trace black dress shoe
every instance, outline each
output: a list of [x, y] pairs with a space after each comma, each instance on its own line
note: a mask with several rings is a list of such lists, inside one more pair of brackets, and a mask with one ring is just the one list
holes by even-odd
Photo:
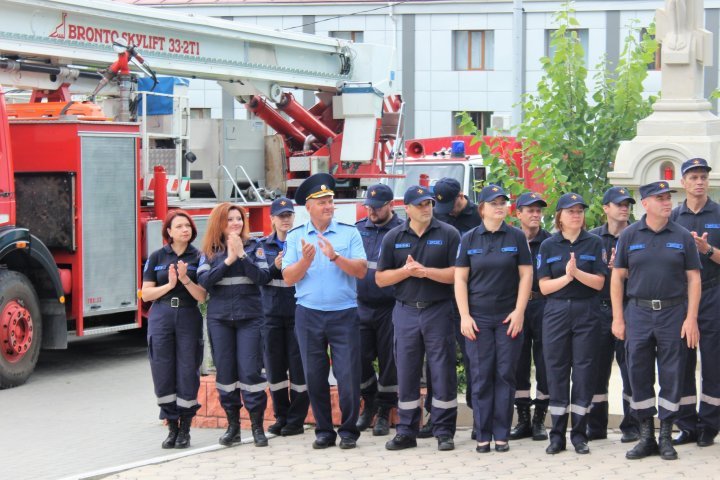
[[387, 442], [386, 441], [385, 448], [388, 450], [401, 450], [409, 448], [413, 448], [417, 447], [416, 439], [410, 436], [402, 434], [397, 434], [394, 438]]
[[565, 444], [560, 442], [551, 441], [551, 442], [546, 449], [546, 453], [552, 455], [560, 453], [560, 452], [565, 450], [566, 448]]
[[313, 442], [312, 447], [314, 449], [325, 449], [330, 447], [335, 446], [335, 441], [336, 440], [325, 437], [319, 437]]
[[705, 447], [710, 446], [714, 444], [714, 439], [717, 434], [705, 429], [701, 429], [698, 433], [697, 438], [697, 445], [700, 447]]
[[281, 436], [290, 436], [299, 435], [304, 433], [304, 429], [303, 425], [292, 425], [288, 424], [283, 426], [280, 432]]
[[574, 448], [576, 453], [581, 454], [589, 454], [590, 452], [589, 446], [588, 446], [586, 442], [580, 442], [576, 444], [575, 443]]
[[417, 435], [417, 438], [432, 438], [433, 436], [433, 425], [432, 421], [428, 420], [419, 431]]
[[634, 430], [631, 430], [627, 431], [623, 431], [621, 439], [621, 443], [630, 443], [638, 441], [640, 439], [640, 435], [638, 431]]
[[475, 430], [473, 429], [471, 433], [471, 439], [473, 440], [477, 440], [477, 434]]
[[268, 426], [267, 428], [267, 432], [274, 435], [278, 436], [281, 435], [281, 431], [286, 424], [286, 421], [278, 419], [274, 424]]
[[487, 444], [481, 445], [477, 445], [475, 450], [476, 450], [477, 453], [489, 453], [491, 450], [489, 441]]
[[501, 444], [495, 443], [495, 451], [501, 453], [508, 452], [510, 448], [508, 443]]
[[339, 444], [339, 448], [342, 449], [352, 449], [356, 448], [357, 444], [355, 439], [348, 437], [342, 437]]
[[672, 442], [673, 445], [683, 445], [691, 443], [696, 442], [698, 437], [696, 432], [692, 432], [685, 430], [681, 430], [678, 436], [673, 439]]
[[442, 435], [437, 438], [438, 444], [438, 451], [449, 451], [454, 450], [455, 446], [454, 445], [454, 441], [452, 437], [448, 435]]

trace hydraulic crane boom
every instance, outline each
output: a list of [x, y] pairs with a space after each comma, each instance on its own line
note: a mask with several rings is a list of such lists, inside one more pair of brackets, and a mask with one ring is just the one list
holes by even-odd
[[[101, 0], [0, 0], [0, 56], [11, 62], [17, 58], [30, 62], [103, 68], [114, 61], [118, 55], [112, 49], [112, 42], [120, 37], [141, 49], [144, 58], [156, 73], [214, 80], [235, 96], [260, 94], [278, 100], [282, 86], [335, 92], [343, 82], [371, 82], [378, 90], [388, 93], [391, 87], [390, 72], [392, 49], [380, 45], [354, 44], [343, 40], [273, 30], [220, 19], [193, 16]], [[19, 67], [12, 71], [17, 79]]]

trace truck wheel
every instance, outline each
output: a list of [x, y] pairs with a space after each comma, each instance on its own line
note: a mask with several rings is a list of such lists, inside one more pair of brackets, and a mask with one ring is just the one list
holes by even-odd
[[34, 370], [39, 355], [42, 337], [42, 324], [38, 299], [31, 283], [25, 276], [16, 271], [0, 271], [0, 389], [14, 387], [25, 383]]

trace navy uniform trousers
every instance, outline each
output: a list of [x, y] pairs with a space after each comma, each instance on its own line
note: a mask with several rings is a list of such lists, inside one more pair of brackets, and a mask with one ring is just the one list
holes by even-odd
[[275, 416], [280, 422], [295, 426], [303, 426], [309, 407], [309, 399], [301, 357], [295, 331], [295, 320], [293, 315], [283, 316], [276, 316], [266, 315], [263, 332], [265, 367]]
[[699, 415], [696, 409], [697, 396], [696, 379], [697, 350], [686, 348], [687, 356], [685, 371], [685, 379], [682, 391], [681, 405], [677, 424], [679, 428], [694, 433], [699, 427], [716, 435], [720, 429], [720, 286], [715, 285], [702, 290], [701, 300], [698, 317], [698, 325], [700, 333], [701, 379], [702, 377]]
[[[360, 329], [361, 361], [361, 396], [365, 399], [374, 399], [375, 405], [390, 408], [397, 406], [398, 393], [397, 374], [393, 349], [394, 330], [392, 320], [392, 314], [394, 302], [372, 306], [358, 300], [358, 313]], [[378, 375], [376, 375], [373, 365], [374, 358], [378, 358]]]
[[433, 385], [431, 404], [431, 418], [434, 436], [454, 436], [457, 416], [457, 385], [454, 326], [448, 315], [453, 302], [449, 300], [435, 303], [422, 310], [396, 301], [393, 313], [395, 354], [399, 387], [399, 398], [398, 405], [399, 421], [396, 432], [416, 438], [418, 432], [421, 413], [420, 384], [424, 356], [426, 355], [430, 379]]
[[507, 314], [472, 316], [480, 330], [476, 334], [476, 340], [472, 341], [466, 338], [466, 349], [471, 365], [471, 385], [474, 426], [478, 441], [483, 442], [492, 440], [501, 441], [508, 441], [513, 417], [513, 403], [515, 395], [515, 384], [517, 364], [523, 345], [523, 333], [513, 338], [507, 334], [509, 324], [503, 324]]
[[207, 324], [208, 332], [212, 348], [213, 359], [216, 369], [216, 387], [218, 391], [222, 407], [226, 410], [238, 410], [244, 403], [246, 408], [249, 412], [264, 411], [267, 403], [267, 396], [265, 390], [267, 386], [266, 380], [262, 375], [263, 362], [262, 353], [262, 329], [263, 317], [241, 320], [222, 320], [207, 318]]
[[[552, 422], [550, 441], [558, 442], [564, 445], [569, 413], [572, 427], [570, 438], [573, 445], [586, 440], [587, 413], [591, 405], [595, 385], [597, 340], [600, 330], [600, 321], [598, 316], [599, 302], [598, 298], [568, 300], [548, 298], [546, 302], [543, 330], [543, 344], [550, 399], [549, 406]], [[572, 371], [572, 392], [570, 383], [571, 379]]]
[[[680, 337], [681, 330], [687, 311], [687, 303], [674, 306], [655, 311], [649, 308], [636, 306], [632, 298], [625, 309], [626, 331], [626, 355], [632, 391], [632, 401], [631, 406], [639, 420], [652, 417], [657, 413], [660, 420], [676, 420], [679, 408], [686, 360], [686, 340]], [[659, 379], [658, 410], [655, 404], [655, 369], [656, 361]]]
[[[465, 338], [462, 334], [460, 325], [461, 321], [457, 304], [454, 300], [451, 302], [452, 306], [451, 316], [454, 328], [454, 333], [457, 344], [460, 350], [466, 376], [466, 380], [469, 384], [471, 377], [471, 363], [468, 357], [466, 350]], [[425, 399], [424, 407], [427, 412], [431, 412], [432, 406], [432, 398], [433, 390], [431, 377], [426, 368], [426, 387], [427, 395]], [[469, 387], [467, 387], [465, 394], [467, 407], [472, 408], [472, 395]]]
[[200, 378], [199, 368], [202, 362], [203, 352], [202, 316], [197, 306], [175, 308], [157, 301], [152, 306], [149, 314], [147, 335], [148, 349], [151, 371], [157, 401], [161, 409], [160, 419], [176, 420], [181, 416], [193, 416], [200, 407], [197, 401]]
[[616, 339], [612, 333], [612, 312], [611, 303], [606, 300], [601, 300], [600, 310], [601, 318], [601, 328], [598, 340], [597, 363], [598, 367], [594, 395], [592, 401], [592, 407], [588, 414], [588, 435], [603, 436], [607, 434], [608, 417], [609, 383], [612, 370], [613, 358], [617, 360], [622, 380], [623, 404], [623, 418], [620, 424], [621, 431], [639, 433], [639, 425], [631, 410], [630, 403], [632, 395], [627, 366], [624, 341]]
[[340, 408], [342, 416], [338, 432], [341, 437], [356, 439], [361, 435], [356, 426], [360, 407], [360, 351], [359, 328], [356, 308], [334, 311], [322, 311], [308, 308], [298, 305], [296, 309], [295, 328], [306, 379], [313, 415], [316, 421], [316, 438], [323, 438], [333, 441], [337, 438], [333, 426], [328, 378], [330, 366], [328, 354], [329, 345], [334, 376], [337, 380]]
[[[549, 400], [545, 362], [543, 354], [542, 329], [544, 310], [546, 303], [544, 299], [534, 299], [529, 301], [526, 309], [523, 333], [523, 346], [517, 363], [516, 378], [515, 405], [520, 406], [529, 406], [533, 403], [539, 407], [547, 408]], [[536, 391], [535, 402], [531, 401], [531, 367], [534, 362], [535, 368]]]

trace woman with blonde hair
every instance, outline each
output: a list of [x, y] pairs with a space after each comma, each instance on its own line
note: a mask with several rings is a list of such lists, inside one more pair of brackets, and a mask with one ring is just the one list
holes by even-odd
[[261, 330], [263, 325], [263, 314], [260, 287], [269, 281], [266, 262], [257, 255], [257, 241], [250, 239], [247, 211], [241, 206], [225, 203], [216, 206], [211, 212], [202, 246], [202, 256], [198, 270], [198, 281], [210, 294], [207, 311], [207, 325], [216, 372], [216, 382], [221, 404], [227, 415], [228, 425], [227, 431], [219, 439], [220, 444], [228, 446], [240, 441], [240, 409], [244, 403], [251, 419], [252, 431], [255, 446], [267, 446], [268, 442], [263, 429], [263, 419], [267, 401], [266, 389], [267, 383], [261, 372], [263, 367]]

